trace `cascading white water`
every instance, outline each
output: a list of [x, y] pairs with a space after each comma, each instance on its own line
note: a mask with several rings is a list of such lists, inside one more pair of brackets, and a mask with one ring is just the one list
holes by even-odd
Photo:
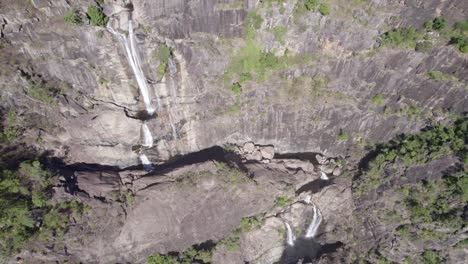
[[294, 246], [294, 242], [296, 239], [289, 224], [286, 222], [285, 221], [285, 225], [287, 232], [287, 244], [290, 246]]
[[146, 125], [148, 124], [144, 123], [142, 124], [143, 138], [143, 146], [151, 148], [153, 145], [153, 138], [148, 126]]
[[[111, 19], [107, 25], [107, 29], [114, 35], [115, 35], [125, 48], [127, 58], [128, 62], [132, 69], [136, 79], [146, 110], [149, 114], [153, 114], [155, 111], [151, 103], [149, 91], [147, 84], [147, 81], [145, 77], [142, 69], [139, 55], [137, 49], [136, 41], [133, 29], [132, 20], [128, 20], [128, 26], [129, 32], [128, 37], [121, 33], [115, 31], [111, 26]], [[153, 138], [151, 133], [147, 125], [144, 123], [142, 124], [143, 136], [143, 146], [148, 147], [153, 147]], [[145, 169], [150, 170], [154, 168], [146, 155], [142, 154], [139, 158]]]
[[152, 164], [149, 160], [147, 156], [144, 154], [143, 154], [139, 156], [141, 163], [142, 163], [145, 170], [153, 170], [154, 168]]
[[321, 175], [320, 179], [325, 180], [329, 180], [328, 176], [322, 171], [321, 170]]
[[314, 205], [313, 207], [314, 213], [312, 221], [308, 228], [306, 232], [305, 238], [311, 238], [315, 237], [322, 220], [322, 216], [320, 210]]
[[152, 107], [147, 84], [146, 79], [142, 70], [139, 55], [137, 51], [136, 42], [133, 30], [132, 22], [130, 19], [128, 22], [129, 30], [129, 34], [128, 39], [125, 35], [115, 31], [113, 29], [110, 25], [111, 22], [109, 21], [107, 28], [110, 32], [116, 36], [123, 45], [125, 49], [128, 61], [132, 69], [136, 79], [145, 105], [146, 111], [150, 114], [154, 113], [154, 108]]
[[175, 75], [173, 74], [177, 73], [177, 68], [172, 58], [170, 57], [169, 56], [168, 62], [168, 66], [170, 75]]

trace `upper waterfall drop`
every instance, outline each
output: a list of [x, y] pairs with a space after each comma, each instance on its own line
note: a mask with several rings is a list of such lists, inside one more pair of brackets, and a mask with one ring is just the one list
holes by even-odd
[[136, 78], [139, 89], [145, 105], [146, 110], [149, 114], [153, 114], [155, 111], [151, 103], [149, 92], [146, 79], [142, 70], [135, 37], [134, 34], [132, 20], [128, 20], [128, 30], [129, 32], [128, 37], [125, 35], [115, 31], [111, 26], [111, 19], [107, 25], [107, 29], [114, 35], [116, 36], [123, 45], [125, 49], [128, 61]]

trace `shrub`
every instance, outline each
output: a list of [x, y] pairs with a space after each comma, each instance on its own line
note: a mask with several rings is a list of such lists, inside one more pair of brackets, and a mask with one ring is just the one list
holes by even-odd
[[450, 44], [454, 45], [463, 53], [468, 53], [468, 38], [466, 37], [452, 37], [449, 43]]
[[158, 50], [155, 54], [155, 56], [159, 59], [160, 63], [158, 70], [160, 74], [160, 75], [164, 75], [166, 73], [167, 69], [167, 64], [168, 66], [169, 59], [173, 54], [173, 50], [171, 47], [167, 46], [168, 45], [164, 43], [159, 46]]
[[428, 53], [430, 53], [432, 50], [432, 43], [433, 42], [425, 40], [427, 41], [421, 41], [416, 43], [415, 50], [419, 52]]
[[330, 14], [330, 7], [328, 3], [321, 3], [318, 10], [319, 10], [320, 13], [325, 16]]
[[454, 24], [454, 29], [459, 31], [463, 33], [467, 31], [468, 31], [468, 20], [465, 21], [459, 22], [458, 22]]
[[20, 130], [17, 125], [16, 118], [16, 112], [12, 109], [10, 109], [7, 114], [6, 120], [5, 121], [3, 125], [3, 129], [0, 134], [0, 141], [7, 142], [5, 143], [10, 143], [16, 139], [20, 134]]
[[242, 232], [247, 232], [253, 229], [254, 228], [259, 227], [261, 224], [258, 218], [256, 217], [245, 217], [247, 218], [242, 218], [241, 221], [240, 228]]
[[83, 20], [82, 16], [79, 12], [78, 10], [74, 9], [69, 9], [71, 10], [67, 11], [66, 15], [64, 16], [64, 20], [66, 23], [73, 24], [77, 25], [82, 24]]
[[260, 15], [253, 11], [252, 11], [248, 13], [244, 23], [247, 28], [260, 29], [261, 26], [263, 22], [263, 18]]
[[337, 140], [343, 142], [348, 140], [349, 138], [349, 136], [347, 132], [341, 129], [340, 130], [340, 131], [337, 137]]
[[375, 96], [371, 98], [371, 104], [376, 107], [377, 107], [384, 106], [382, 105], [386, 102], [385, 101], [382, 95], [380, 94], [379, 94], [375, 95]]
[[277, 26], [273, 28], [273, 33], [276, 41], [281, 42], [279, 43], [284, 44], [285, 40], [285, 36], [287, 31], [287, 28], [282, 26]]
[[[402, 161], [406, 167], [416, 164], [422, 164], [434, 159], [451, 150], [457, 154], [463, 160], [467, 159], [468, 154], [467, 147], [464, 143], [468, 130], [468, 120], [463, 119], [458, 121], [451, 127], [446, 127], [439, 125], [434, 126], [426, 129], [420, 133], [415, 135], [400, 135], [395, 139], [386, 144], [380, 145], [373, 154], [373, 158], [367, 161], [364, 166], [362, 178], [357, 185], [357, 193], [362, 193], [379, 185], [379, 180], [386, 166], [398, 160]], [[415, 214], [424, 214], [424, 212], [418, 212], [417, 203], [414, 203], [415, 207]]]
[[442, 263], [442, 259], [437, 252], [436, 252], [432, 250], [425, 250], [422, 254], [423, 263], [426, 264], [437, 264]]
[[440, 30], [444, 28], [447, 24], [447, 21], [443, 18], [438, 17], [434, 19], [432, 24], [432, 28], [435, 30]]
[[65, 202], [57, 206], [52, 206], [49, 201], [50, 196], [51, 180], [53, 173], [43, 168], [42, 164], [38, 161], [26, 161], [19, 164], [17, 170], [0, 170], [0, 259], [6, 258], [15, 253], [29, 240], [36, 237], [48, 240], [54, 236], [58, 236], [64, 233], [68, 225], [70, 215], [79, 215], [83, 212], [84, 206], [77, 201], [71, 202]]
[[53, 91], [52, 91], [46, 87], [38, 83], [30, 82], [29, 85], [26, 90], [26, 94], [37, 100], [38, 100], [50, 106], [52, 106], [56, 103], [53, 96]]
[[108, 17], [105, 15], [100, 7], [93, 5], [94, 6], [89, 6], [87, 11], [87, 15], [90, 20], [91, 24], [95, 26], [104, 26], [106, 25], [108, 21]]
[[175, 260], [171, 257], [158, 254], [156, 254], [149, 256], [147, 259], [147, 264], [176, 264]]
[[310, 11], [315, 11], [319, 4], [319, 0], [304, 0], [303, 2], [306, 9]]
[[402, 28], [400, 29], [395, 29], [391, 31], [384, 33], [381, 38], [381, 44], [384, 46], [391, 46], [405, 48], [412, 48], [412, 49], [416, 47], [416, 42], [420, 37], [420, 33], [419, 33], [413, 28]]
[[280, 196], [276, 198], [275, 203], [276, 206], [281, 208], [285, 208], [286, 207], [288, 202], [289, 202], [289, 198], [286, 196]]

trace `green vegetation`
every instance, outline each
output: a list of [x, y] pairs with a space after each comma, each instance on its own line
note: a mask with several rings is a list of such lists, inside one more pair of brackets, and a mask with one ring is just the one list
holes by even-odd
[[56, 103], [53, 96], [57, 95], [57, 91], [54, 90], [41, 84], [34, 82], [30, 82], [28, 87], [26, 90], [26, 94], [37, 100], [38, 100], [50, 106], [52, 106], [56, 104]]
[[197, 249], [191, 246], [190, 248], [183, 252], [177, 255], [164, 255], [156, 253], [152, 255], [147, 258], [147, 264], [190, 264], [194, 263], [205, 264], [211, 263], [212, 253], [211, 251], [201, 249]]
[[314, 0], [305, 0], [303, 1], [297, 1], [295, 12], [295, 15], [300, 15], [304, 14], [309, 11], [314, 12], [318, 11], [321, 15], [329, 15], [330, 13], [330, 6], [326, 1]]
[[430, 250], [425, 250], [422, 254], [422, 259], [424, 264], [436, 264], [443, 263], [443, 259], [441, 258], [437, 252]]
[[[465, 204], [468, 200], [468, 175], [463, 167], [456, 172], [450, 174], [441, 179], [435, 180], [425, 180], [421, 183], [413, 185], [409, 188], [405, 187], [401, 189], [404, 196], [403, 202], [411, 220], [411, 224], [403, 227], [399, 228], [399, 234], [409, 238], [416, 238], [424, 240], [437, 240], [444, 239], [449, 234], [463, 228], [463, 206], [460, 204]], [[439, 227], [433, 228], [427, 225]]]
[[432, 42], [428, 40], [423, 40], [425, 41], [419, 41], [417, 42], [415, 47], [415, 51], [426, 53], [430, 53], [432, 50], [432, 46], [433, 48]]
[[337, 140], [343, 142], [347, 141], [349, 138], [349, 136], [347, 132], [341, 129], [340, 130], [340, 131], [337, 137]]
[[432, 25], [432, 29], [436, 30], [440, 30], [444, 28], [445, 28], [445, 27], [447, 23], [447, 21], [443, 18], [438, 17], [434, 19]]
[[381, 45], [386, 46], [402, 48], [414, 49], [419, 52], [424, 52], [429, 53], [432, 49], [432, 36], [427, 32], [433, 30], [438, 31], [437, 39], [445, 41], [450, 45], [454, 45], [463, 53], [468, 53], [468, 37], [467, 33], [468, 29], [468, 20], [455, 23], [452, 29], [446, 28], [447, 22], [444, 18], [437, 17], [431, 21], [424, 22], [424, 29], [420, 30], [417, 30], [411, 27], [395, 29], [384, 33], [381, 37]]
[[275, 203], [276, 206], [281, 208], [285, 208], [287, 205], [289, 201], [289, 198], [286, 196], [280, 196], [276, 198]]
[[319, 0], [304, 0], [303, 3], [306, 9], [310, 11], [315, 11], [319, 4]]
[[64, 234], [68, 226], [69, 217], [78, 217], [85, 211], [85, 207], [77, 201], [66, 202], [59, 204], [54, 204], [49, 201], [52, 194], [51, 184], [54, 180], [54, 174], [43, 168], [42, 164], [38, 161], [24, 161], [17, 166], [16, 170], [5, 170], [0, 171], [0, 224], [0, 260], [18, 252], [19, 249], [29, 240], [35, 238], [43, 240], [52, 240]]
[[448, 74], [436, 70], [434, 71], [430, 71], [426, 73], [427, 77], [428, 77], [431, 79], [438, 81], [450, 81], [448, 80], [455, 81], [460, 81], [459, 79], [452, 75]]
[[131, 191], [127, 191], [125, 194], [125, 202], [127, 206], [133, 206], [133, 205], [135, 202], [135, 196]]
[[101, 8], [97, 6], [93, 5], [94, 6], [89, 6], [87, 11], [87, 15], [90, 20], [91, 24], [94, 26], [105, 26], [107, 23], [109, 19], [103, 12]]
[[468, 37], [464, 37], [458, 36], [456, 37], [452, 37], [450, 40], [449, 44], [454, 45], [458, 48], [460, 52], [464, 53], [468, 53]]
[[238, 251], [240, 248], [240, 238], [242, 233], [247, 232], [256, 228], [258, 228], [262, 225], [261, 220], [259, 216], [255, 216], [253, 217], [248, 217], [241, 219], [241, 221], [240, 226], [236, 229], [228, 236], [219, 242], [219, 244], [224, 246], [230, 251]]
[[83, 18], [79, 11], [75, 9], [70, 9], [66, 14], [64, 17], [64, 21], [67, 23], [77, 25], [79, 25], [83, 23]]
[[388, 143], [377, 146], [373, 158], [368, 161], [363, 170], [361, 180], [355, 187], [355, 193], [361, 195], [383, 183], [381, 178], [385, 171], [386, 167], [396, 162], [401, 162], [407, 167], [417, 164], [422, 164], [435, 159], [444, 155], [451, 151], [458, 155], [464, 162], [468, 161], [468, 153], [466, 143], [468, 135], [468, 120], [458, 120], [453, 126], [447, 127], [440, 125], [435, 125], [426, 129], [419, 134], [411, 135], [401, 135]]
[[422, 37], [422, 33], [413, 28], [401, 28], [399, 29], [395, 29], [391, 31], [384, 33], [381, 37], [381, 46], [389, 46], [402, 48], [406, 48], [415, 49], [416, 47], [416, 42]]
[[258, 228], [260, 227], [262, 223], [261, 222], [260, 217], [246, 217], [241, 219], [240, 230], [243, 232], [247, 232], [253, 229]]
[[371, 104], [375, 107], [380, 107], [384, 105], [385, 101], [382, 95], [380, 94], [379, 94], [375, 95], [375, 96], [371, 98]]
[[282, 44], [286, 43], [285, 42], [285, 36], [287, 32], [287, 28], [282, 26], [277, 26], [273, 28], [273, 33], [276, 41], [277, 41]]
[[20, 134], [20, 130], [16, 119], [16, 112], [12, 109], [10, 109], [7, 114], [4, 122], [2, 131], [0, 133], [0, 142], [3, 142], [10, 143], [16, 139]]
[[467, 32], [468, 32], [468, 20], [464, 21], [458, 22], [455, 23], [453, 28], [458, 31], [462, 33]]
[[330, 14], [330, 7], [328, 3], [321, 3], [318, 9], [319, 13], [325, 16]]
[[173, 54], [173, 50], [171, 47], [167, 46], [168, 45], [164, 43], [160, 45], [158, 50], [154, 53], [154, 55], [158, 60], [159, 58], [160, 64], [158, 70], [159, 73], [162, 77], [166, 73], [169, 60], [169, 59]]

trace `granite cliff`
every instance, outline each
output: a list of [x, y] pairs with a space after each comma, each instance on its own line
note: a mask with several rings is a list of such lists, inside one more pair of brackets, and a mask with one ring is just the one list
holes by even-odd
[[[2, 169], [14, 170], [24, 160], [37, 160], [59, 176], [49, 185], [47, 198], [54, 204], [64, 201], [77, 201], [88, 209], [77, 215], [71, 214], [59, 237], [57, 227], [47, 240], [28, 239], [23, 248], [4, 258], [4, 262], [45, 263], [146, 263], [355, 263], [363, 260], [372, 263], [462, 263], [466, 256], [466, 127], [468, 64], [466, 52], [468, 5], [467, 1], [315, 0], [169, 0], [78, 0], [3, 0], [0, 4], [0, 111], [2, 115], [2, 140], [0, 147]], [[303, 237], [313, 217], [314, 205], [320, 210], [323, 220], [314, 239]], [[129, 58], [130, 53], [140, 58], [142, 82], [148, 87], [149, 104]], [[129, 22], [133, 24], [136, 50], [129, 53], [118, 36], [130, 36]], [[443, 208], [423, 216], [414, 212], [418, 203], [426, 209], [433, 205]], [[287, 244], [287, 223], [297, 239], [293, 246]], [[44, 219], [38, 218], [35, 224], [39, 233]], [[152, 166], [141, 167], [142, 155]], [[447, 197], [446, 208], [439, 203], [440, 197]], [[154, 106], [155, 113], [148, 113], [148, 104]], [[417, 140], [416, 147], [404, 144]]]

